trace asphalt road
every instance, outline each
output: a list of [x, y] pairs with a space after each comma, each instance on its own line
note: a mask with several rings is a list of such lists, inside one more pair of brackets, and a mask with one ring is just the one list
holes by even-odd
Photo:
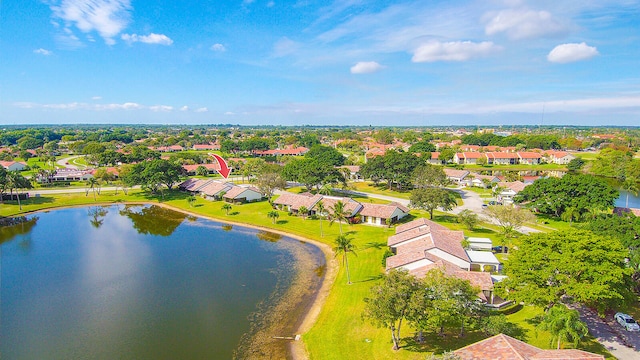
[[629, 332], [623, 329], [611, 316], [604, 319], [600, 318], [594, 311], [583, 307], [576, 307], [580, 314], [581, 320], [585, 322], [591, 334], [614, 356], [618, 359], [627, 360], [640, 359], [640, 333], [636, 332]]

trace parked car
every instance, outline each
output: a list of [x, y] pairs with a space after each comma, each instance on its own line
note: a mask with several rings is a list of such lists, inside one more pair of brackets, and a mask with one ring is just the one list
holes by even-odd
[[482, 204], [482, 208], [485, 209], [489, 206], [486, 204]]
[[632, 316], [629, 315], [624, 313], [619, 312], [614, 315], [615, 320], [628, 331], [640, 331], [640, 325], [634, 320]]
[[[495, 246], [493, 247], [492, 248], [493, 252], [500, 253], [505, 252], [506, 254], [509, 250], [509, 248], [505, 246]], [[503, 250], [504, 248], [504, 252]]]

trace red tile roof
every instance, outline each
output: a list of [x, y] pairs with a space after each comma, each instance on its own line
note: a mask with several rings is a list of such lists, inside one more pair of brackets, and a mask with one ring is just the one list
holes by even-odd
[[387, 219], [391, 218], [396, 209], [400, 209], [402, 212], [407, 213], [411, 210], [397, 203], [392, 203], [387, 205], [379, 204], [373, 204], [363, 203], [362, 208], [359, 214], [365, 216]]
[[397, 234], [419, 227], [423, 227], [427, 226], [433, 228], [438, 228], [444, 230], [449, 229], [444, 226], [432, 221], [425, 218], [419, 218], [405, 224], [400, 225], [396, 227], [395, 232]]
[[493, 337], [474, 343], [453, 352], [463, 360], [552, 360], [604, 360], [604, 356], [574, 349], [566, 350], [543, 350], [511, 337], [503, 334], [499, 334]]

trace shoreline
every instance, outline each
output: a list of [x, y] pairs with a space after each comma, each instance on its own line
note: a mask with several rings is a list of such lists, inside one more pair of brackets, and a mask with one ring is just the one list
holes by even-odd
[[[306, 299], [302, 298], [296, 305], [303, 306], [301, 313], [304, 315], [299, 319], [291, 319], [293, 327], [295, 330], [292, 335], [300, 335], [300, 340], [287, 340], [289, 343], [285, 347], [287, 354], [287, 359], [298, 360], [302, 360], [309, 359], [309, 355], [304, 342], [304, 336], [311, 328], [315, 323], [322, 309], [337, 276], [339, 266], [333, 255], [333, 249], [327, 244], [314, 240], [280, 230], [213, 217], [186, 210], [162, 203], [134, 201], [132, 202], [113, 202], [50, 207], [32, 211], [28, 211], [10, 217], [23, 216], [58, 209], [94, 206], [133, 205], [154, 205], [193, 216], [226, 224], [249, 228], [256, 230], [272, 232], [296, 240], [313, 245], [321, 251], [324, 256], [326, 267], [324, 275], [319, 286], [315, 292], [308, 297], [308, 303], [304, 304]], [[281, 304], [276, 304], [276, 308]]]

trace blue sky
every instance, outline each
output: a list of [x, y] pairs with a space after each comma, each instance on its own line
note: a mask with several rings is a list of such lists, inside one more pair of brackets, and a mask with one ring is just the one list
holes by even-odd
[[433, 1], [295, 0], [174, 1], [100, 0], [7, 0], [0, 2], [0, 124], [87, 123], [350, 125], [503, 125], [512, 124], [553, 125], [640, 125], [640, 0]]

